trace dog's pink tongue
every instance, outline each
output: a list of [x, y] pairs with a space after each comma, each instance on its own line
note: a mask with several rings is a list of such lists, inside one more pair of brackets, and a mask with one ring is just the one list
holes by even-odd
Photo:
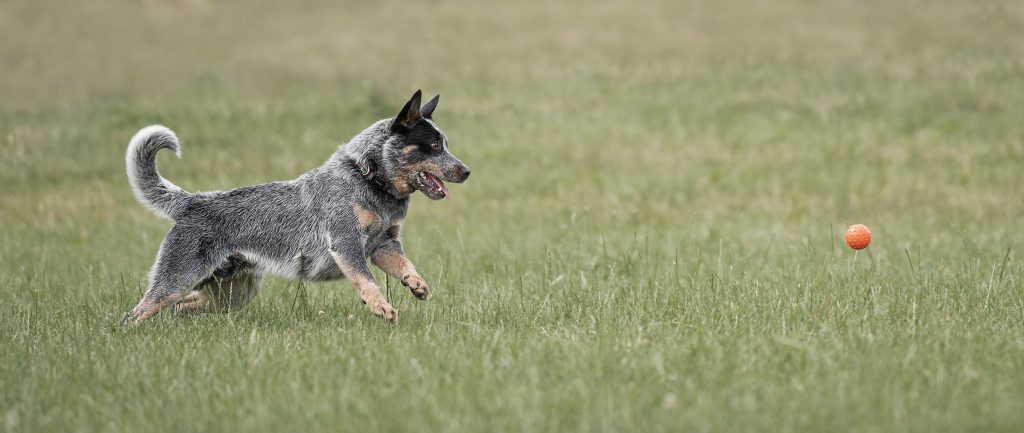
[[437, 189], [441, 191], [444, 198], [449, 197], [449, 192], [444, 183], [444, 182], [435, 176], [429, 173], [425, 173], [428, 180], [435, 185]]

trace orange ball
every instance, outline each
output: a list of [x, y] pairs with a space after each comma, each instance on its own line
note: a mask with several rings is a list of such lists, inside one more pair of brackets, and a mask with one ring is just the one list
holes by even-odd
[[865, 225], [859, 224], [855, 224], [848, 228], [845, 235], [847, 245], [853, 249], [858, 250], [866, 248], [871, 243], [871, 232]]

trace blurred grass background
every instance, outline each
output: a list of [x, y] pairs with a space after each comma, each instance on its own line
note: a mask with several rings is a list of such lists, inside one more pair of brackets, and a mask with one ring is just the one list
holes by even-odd
[[[102, 1], [0, 1], [0, 318], [0, 427], [7, 431], [191, 430], [698, 431], [830, 430], [871, 431], [1018, 430], [1024, 421], [1024, 273], [1021, 256], [1024, 171], [1024, 5], [1018, 2], [784, 2], [328, 2]], [[390, 297], [403, 316], [394, 328], [370, 317], [346, 282], [303, 287], [272, 279], [255, 305], [240, 313], [177, 321], [166, 316], [131, 334], [116, 331], [115, 323], [137, 300], [159, 241], [170, 225], [134, 202], [123, 171], [126, 142], [141, 126], [160, 122], [176, 130], [183, 143], [183, 160], [161, 156], [161, 173], [190, 192], [293, 178], [323, 162], [336, 147], [376, 119], [393, 115], [415, 88], [443, 95], [436, 118], [475, 175], [443, 203], [414, 199], [404, 238], [410, 256], [434, 289], [431, 301], [418, 304], [392, 280]], [[857, 257], [842, 244], [842, 229], [855, 222], [871, 226], [876, 241]]]

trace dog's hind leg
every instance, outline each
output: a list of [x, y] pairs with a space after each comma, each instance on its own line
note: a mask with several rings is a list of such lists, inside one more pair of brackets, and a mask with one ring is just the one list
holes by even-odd
[[209, 277], [197, 286], [180, 301], [175, 307], [176, 314], [192, 314], [204, 312], [223, 312], [236, 311], [242, 309], [254, 298], [258, 295], [262, 279], [262, 275], [255, 268], [252, 264], [245, 261], [239, 256], [232, 256]]
[[258, 295], [261, 282], [261, 275], [253, 273], [246, 273], [223, 279], [216, 279], [212, 277], [202, 283], [182, 298], [175, 306], [175, 313], [182, 315], [187, 315], [208, 312], [217, 312], [224, 313], [241, 310], [253, 299]]
[[256, 272], [248, 271], [242, 271], [229, 280], [223, 281], [215, 289], [211, 289], [211, 293], [218, 309], [223, 312], [234, 311], [241, 310], [257, 296], [259, 292], [262, 280], [262, 275]]
[[226, 254], [218, 254], [215, 247], [200, 235], [175, 226], [163, 241], [159, 254], [150, 274], [148, 290], [133, 311], [127, 314], [121, 322], [122, 326], [139, 324], [168, 306], [176, 305], [184, 297], [183, 289], [187, 290], [195, 287], [210, 274], [214, 266], [224, 260]]
[[[175, 314], [180, 315], [189, 315], [201, 313], [209, 311], [211, 304], [209, 293], [205, 290], [196, 288], [183, 297], [174, 307]], [[206, 284], [205, 280], [200, 286]]]

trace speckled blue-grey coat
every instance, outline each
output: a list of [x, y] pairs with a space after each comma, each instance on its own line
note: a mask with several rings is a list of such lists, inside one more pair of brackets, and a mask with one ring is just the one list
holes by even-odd
[[208, 311], [227, 311], [243, 307], [257, 294], [264, 273], [313, 282], [349, 278], [368, 307], [375, 314], [390, 321], [397, 321], [397, 311], [385, 300], [368, 267], [367, 258], [386, 273], [401, 280], [418, 299], [427, 299], [428, 285], [404, 255], [400, 235], [411, 195], [418, 190], [436, 201], [449, 195], [443, 181], [464, 182], [471, 171], [448, 151], [447, 137], [432, 119], [438, 95], [420, 108], [421, 91], [417, 91], [394, 119], [379, 120], [342, 146], [322, 165], [293, 180], [242, 187], [228, 191], [188, 193], [159, 175], [155, 156], [160, 149], [171, 149], [180, 156], [180, 144], [172, 131], [158, 124], [141, 129], [130, 141], [126, 157], [128, 177], [137, 199], [158, 214], [173, 219], [175, 223], [161, 244], [143, 298], [121, 323], [135, 326], [170, 305], [180, 314]]

